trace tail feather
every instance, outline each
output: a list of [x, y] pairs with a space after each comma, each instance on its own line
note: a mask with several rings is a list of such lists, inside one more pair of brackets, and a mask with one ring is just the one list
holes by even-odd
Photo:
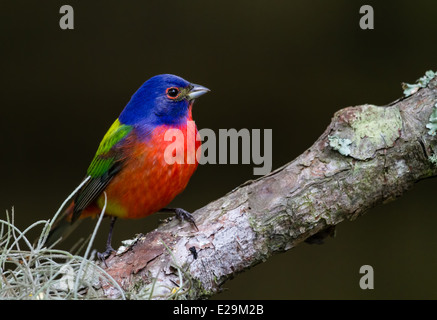
[[74, 204], [72, 202], [70, 205], [61, 215], [55, 222], [52, 227], [45, 242], [45, 246], [49, 247], [58, 241], [62, 241], [66, 239], [74, 230], [80, 223], [81, 219], [79, 219], [72, 221], [73, 208]]
[[[50, 246], [59, 240], [60, 241], [64, 240], [79, 224], [81, 220], [77, 219], [73, 219], [74, 205], [75, 207], [74, 201], [72, 201], [65, 211], [63, 211], [54, 223], [51, 228], [47, 237], [44, 242], [45, 246]], [[87, 176], [76, 188], [67, 198], [63, 203], [56, 214], [72, 199], [91, 178], [91, 176]]]

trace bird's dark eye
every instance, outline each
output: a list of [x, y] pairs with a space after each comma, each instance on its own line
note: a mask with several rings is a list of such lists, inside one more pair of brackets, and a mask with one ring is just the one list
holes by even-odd
[[179, 96], [180, 92], [180, 90], [178, 88], [174, 87], [169, 87], [171, 88], [167, 88], [166, 92], [167, 96], [171, 99], [175, 99]]

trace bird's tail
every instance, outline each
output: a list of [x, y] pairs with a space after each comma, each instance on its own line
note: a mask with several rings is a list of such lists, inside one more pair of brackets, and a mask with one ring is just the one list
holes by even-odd
[[58, 241], [62, 241], [66, 239], [79, 224], [82, 219], [75, 219], [75, 221], [72, 220], [74, 204], [74, 202], [72, 202], [57, 219], [52, 226], [50, 230], [46, 240], [44, 241], [45, 246], [49, 247]]

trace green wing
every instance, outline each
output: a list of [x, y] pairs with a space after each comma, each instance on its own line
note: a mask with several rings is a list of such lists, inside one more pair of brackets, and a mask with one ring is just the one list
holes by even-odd
[[99, 177], [105, 174], [112, 166], [117, 160], [117, 156], [114, 152], [114, 146], [128, 135], [132, 131], [132, 126], [124, 125], [117, 119], [113, 124], [105, 135], [103, 139], [100, 144], [95, 156], [88, 169], [87, 174], [94, 178]]
[[91, 178], [78, 193], [75, 199], [75, 203], [72, 220], [75, 221], [80, 215], [81, 211], [97, 198], [115, 175], [120, 171], [123, 163], [123, 156], [122, 152], [116, 145], [125, 138], [132, 131], [133, 127], [128, 125], [121, 124], [118, 118], [112, 125], [102, 140], [96, 153], [87, 171], [87, 175], [92, 177]]

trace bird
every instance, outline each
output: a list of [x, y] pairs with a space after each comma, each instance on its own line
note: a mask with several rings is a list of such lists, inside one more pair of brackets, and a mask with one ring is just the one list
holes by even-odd
[[[193, 161], [187, 161], [187, 126], [193, 120], [192, 113], [193, 102], [199, 97], [210, 91], [207, 87], [192, 83], [178, 76], [170, 74], [159, 74], [146, 81], [132, 96], [130, 100], [104, 136], [87, 170], [82, 184], [69, 205], [54, 223], [44, 243], [48, 246], [52, 245], [60, 239], [65, 239], [75, 228], [80, 220], [89, 217], [97, 217], [105, 207], [104, 215], [111, 218], [105, 252], [99, 253], [99, 258], [105, 260], [114, 250], [111, 244], [114, 225], [117, 218], [132, 219], [139, 219], [160, 211], [174, 212], [180, 220], [187, 220], [197, 229], [192, 214], [181, 208], [170, 208], [166, 207], [175, 197], [185, 189], [198, 164], [197, 156]], [[177, 129], [184, 134], [184, 141], [175, 142], [184, 149], [184, 161], [170, 162], [165, 157], [166, 148], [174, 141], [164, 137], [168, 129]], [[201, 147], [201, 139], [195, 139], [195, 152]], [[198, 132], [194, 123], [194, 135]]]

